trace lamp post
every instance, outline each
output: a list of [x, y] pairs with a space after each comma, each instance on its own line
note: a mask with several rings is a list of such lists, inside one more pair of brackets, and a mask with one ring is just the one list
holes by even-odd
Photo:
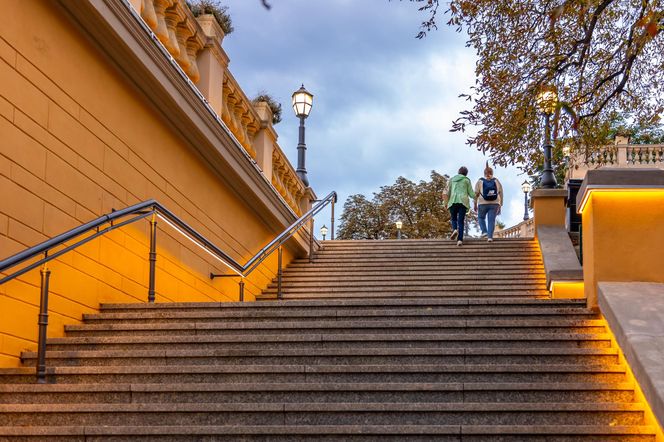
[[557, 183], [553, 172], [551, 159], [552, 151], [550, 124], [550, 117], [555, 111], [558, 100], [556, 88], [550, 85], [546, 85], [541, 88], [536, 100], [539, 111], [544, 115], [545, 119], [544, 154], [544, 169], [541, 178], [541, 188], [552, 189], [556, 187]]
[[528, 195], [532, 189], [531, 185], [528, 181], [524, 181], [521, 186], [521, 188], [524, 193], [524, 216], [523, 220], [525, 221], [529, 219], [528, 202]]
[[320, 232], [322, 236], [322, 240], [325, 241], [325, 238], [328, 232], [328, 228], [324, 225], [320, 228]]
[[296, 116], [300, 119], [299, 132], [299, 137], [297, 149], [298, 151], [298, 160], [296, 172], [297, 176], [301, 179], [305, 186], [309, 186], [305, 164], [306, 147], [305, 142], [305, 128], [304, 121], [308, 116], [312, 107], [313, 95], [306, 90], [302, 84], [300, 89], [296, 91], [292, 94], [292, 105]]
[[400, 221], [396, 221], [395, 223], [397, 230], [397, 239], [401, 240], [401, 231], [403, 224], [403, 222], [399, 220]]

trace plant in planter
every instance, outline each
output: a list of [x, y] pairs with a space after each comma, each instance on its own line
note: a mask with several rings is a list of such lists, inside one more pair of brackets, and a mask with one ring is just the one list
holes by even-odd
[[232, 23], [232, 20], [228, 12], [228, 6], [222, 6], [218, 0], [196, 0], [192, 1], [188, 1], [187, 4], [193, 15], [197, 17], [201, 15], [209, 14], [213, 15], [223, 31], [225, 35], [231, 34], [234, 30]]
[[252, 100], [254, 103], [265, 102], [269, 107], [273, 114], [272, 123], [276, 125], [282, 120], [282, 107], [281, 103], [277, 102], [273, 97], [266, 92], [262, 91]]

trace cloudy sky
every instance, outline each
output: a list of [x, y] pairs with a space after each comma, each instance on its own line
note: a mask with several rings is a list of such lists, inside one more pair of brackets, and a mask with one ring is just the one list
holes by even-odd
[[[223, 45], [231, 60], [229, 68], [250, 99], [263, 90], [283, 104], [283, 121], [276, 126], [280, 145], [295, 166], [297, 159], [297, 120], [290, 105], [291, 94], [303, 83], [314, 96], [313, 110], [306, 122], [307, 168], [310, 184], [320, 197], [335, 189], [342, 204], [350, 194], [362, 193], [369, 197], [383, 185], [392, 184], [399, 175], [414, 181], [428, 178], [431, 170], [452, 175], [463, 165], [468, 166], [473, 183], [481, 175], [485, 160], [482, 154], [464, 144], [465, 135], [449, 132], [452, 121], [466, 105], [457, 95], [468, 91], [474, 80], [475, 53], [465, 46], [465, 36], [443, 25], [423, 40], [414, 39], [423, 18], [414, 3], [383, 0], [271, 0], [272, 10], [263, 9], [260, 0], [224, 0], [232, 17], [235, 31], [224, 40]], [[509, 227], [523, 219], [523, 194], [519, 188], [525, 177], [513, 168], [495, 170], [505, 189], [505, 203], [501, 219]]]

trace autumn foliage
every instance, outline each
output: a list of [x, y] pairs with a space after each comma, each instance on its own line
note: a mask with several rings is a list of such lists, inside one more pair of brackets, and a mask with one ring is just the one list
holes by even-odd
[[[467, 45], [475, 49], [478, 57], [476, 67], [476, 83], [468, 93], [463, 95], [469, 106], [452, 125], [452, 130], [472, 133], [467, 139], [468, 144], [489, 155], [497, 165], [520, 164], [531, 172], [541, 162], [542, 122], [535, 105], [536, 92], [544, 85], [557, 86], [560, 102], [553, 119], [553, 134], [559, 147], [564, 141], [574, 151], [588, 151], [606, 143], [612, 119], [618, 112], [633, 115], [635, 124], [650, 125], [658, 123], [664, 109], [664, 6], [660, 0], [452, 0], [445, 11], [447, 24], [468, 35]], [[423, 37], [437, 25], [439, 0], [410, 0], [421, 4], [419, 9], [428, 14], [418, 37]]]

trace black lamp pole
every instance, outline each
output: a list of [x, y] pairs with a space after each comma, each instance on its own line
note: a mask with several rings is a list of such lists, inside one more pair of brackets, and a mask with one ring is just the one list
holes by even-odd
[[525, 221], [529, 219], [528, 200], [528, 192], [524, 192], [524, 215], [523, 220]]
[[298, 160], [296, 172], [297, 176], [302, 180], [303, 184], [307, 187], [309, 186], [305, 164], [306, 153], [305, 134], [305, 123], [306, 115], [299, 115], [300, 122], [299, 129], [299, 139], [297, 148], [298, 154]]
[[311, 110], [313, 102], [313, 95], [306, 90], [302, 84], [301, 88], [296, 91], [292, 94], [292, 103], [295, 114], [300, 120], [299, 131], [299, 137], [297, 149], [298, 153], [298, 159], [296, 173], [306, 187], [309, 187], [309, 183], [305, 163], [306, 154], [305, 135], [305, 120], [308, 116]]
[[557, 184], [552, 166], [552, 150], [550, 126], [550, 113], [545, 112], [545, 126], [544, 155], [544, 169], [541, 178], [541, 187], [544, 188], [551, 189], [556, 188]]

